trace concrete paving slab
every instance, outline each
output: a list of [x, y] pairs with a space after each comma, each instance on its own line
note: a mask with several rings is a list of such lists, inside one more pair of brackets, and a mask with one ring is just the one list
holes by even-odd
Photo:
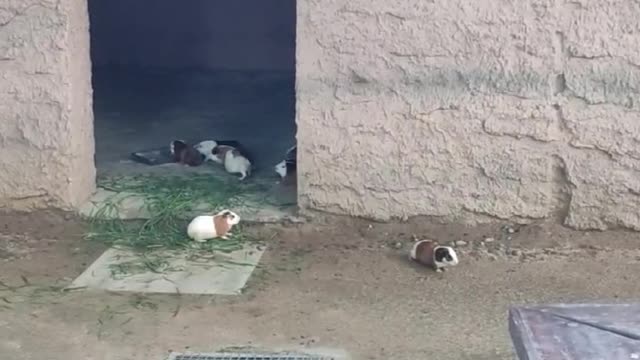
[[252, 245], [231, 253], [217, 253], [213, 256], [194, 256], [194, 252], [184, 251], [158, 251], [153, 253], [153, 259], [162, 259], [163, 266], [159, 268], [144, 267], [145, 256], [128, 249], [112, 248], [106, 251], [76, 279], [68, 288], [83, 288], [98, 289], [121, 292], [160, 293], [236, 295], [240, 294], [250, 276], [257, 265], [264, 251], [263, 247]]

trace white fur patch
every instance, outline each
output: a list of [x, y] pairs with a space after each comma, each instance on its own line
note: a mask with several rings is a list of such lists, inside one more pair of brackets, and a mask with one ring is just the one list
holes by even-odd
[[212, 154], [212, 150], [218, 145], [216, 141], [212, 140], [204, 140], [206, 141], [202, 141], [194, 146], [195, 149], [199, 152], [205, 157], [205, 161], [209, 161], [220, 162], [217, 157]]
[[415, 242], [411, 250], [410, 255], [410, 259], [413, 260], [417, 260], [417, 249], [419, 245], [425, 241], [429, 241], [427, 240], [423, 240]]
[[195, 241], [200, 242], [204, 242], [209, 239], [215, 238], [218, 235], [215, 228], [213, 220], [213, 216], [206, 215], [202, 215], [194, 218], [189, 224], [187, 229], [187, 233], [189, 237]]
[[283, 160], [274, 167], [275, 172], [282, 178], [286, 177], [287, 173], [287, 170], [286, 161]]
[[232, 151], [228, 151], [225, 155], [224, 162], [225, 170], [230, 173], [237, 173], [241, 174], [240, 180], [244, 180], [251, 172], [251, 164], [249, 160], [245, 157], [241, 155], [235, 156]]

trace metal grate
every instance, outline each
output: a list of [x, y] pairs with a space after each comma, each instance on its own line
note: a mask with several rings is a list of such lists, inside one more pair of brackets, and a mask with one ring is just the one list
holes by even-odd
[[195, 353], [191, 354], [171, 354], [167, 360], [337, 360], [332, 357], [328, 357], [316, 355], [281, 353]]

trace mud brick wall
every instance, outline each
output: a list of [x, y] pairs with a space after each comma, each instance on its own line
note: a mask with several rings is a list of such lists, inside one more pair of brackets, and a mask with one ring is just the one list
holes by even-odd
[[455, 219], [506, 218], [536, 219], [557, 216], [569, 226], [582, 229], [603, 229], [621, 226], [640, 230], [640, 20], [640, 3], [632, 0], [579, 0], [575, 1], [513, 0], [396, 0], [299, 0], [297, 6], [297, 112], [299, 151], [299, 197], [302, 208], [383, 219], [428, 215]]
[[75, 208], [89, 197], [95, 186], [94, 150], [91, 76], [89, 50], [88, 15], [85, 1], [75, 0], [0, 0], [0, 208], [25, 209], [40, 207]]

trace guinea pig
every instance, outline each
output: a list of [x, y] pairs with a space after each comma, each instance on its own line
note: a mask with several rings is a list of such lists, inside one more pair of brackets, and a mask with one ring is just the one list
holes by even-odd
[[231, 146], [224, 145], [220, 145], [212, 150], [212, 154], [219, 159], [221, 159], [227, 172], [233, 174], [239, 174], [242, 176], [238, 179], [241, 181], [250, 175], [252, 166], [250, 161], [237, 149]]
[[433, 268], [437, 272], [443, 271], [448, 267], [457, 265], [459, 261], [455, 251], [452, 247], [439, 245], [437, 241], [431, 240], [420, 240], [415, 243], [410, 252], [410, 259], [419, 263]]
[[173, 161], [186, 165], [191, 166], [197, 166], [201, 165], [204, 161], [204, 156], [198, 151], [193, 147], [188, 144], [184, 141], [180, 140], [175, 140], [170, 143], [170, 151]]
[[240, 220], [240, 217], [232, 211], [226, 209], [219, 212], [215, 215], [201, 215], [194, 218], [188, 225], [187, 232], [188, 236], [194, 241], [201, 242], [218, 237], [226, 239], [233, 234], [230, 231], [234, 225], [238, 224]]
[[274, 170], [280, 177], [284, 183], [288, 183], [295, 179], [296, 169], [297, 165], [295, 161], [290, 161], [284, 160], [279, 163], [275, 165]]
[[297, 165], [297, 146], [294, 146], [288, 149], [284, 160], [274, 166], [274, 170], [278, 176], [279, 175], [281, 179], [285, 180], [294, 178], [295, 180], [295, 176]]
[[222, 163], [222, 160], [219, 160], [218, 157], [214, 156], [212, 152], [218, 145], [217, 141], [211, 140], [206, 140], [200, 142], [193, 147], [203, 155], [206, 161], [213, 161], [218, 163]]

